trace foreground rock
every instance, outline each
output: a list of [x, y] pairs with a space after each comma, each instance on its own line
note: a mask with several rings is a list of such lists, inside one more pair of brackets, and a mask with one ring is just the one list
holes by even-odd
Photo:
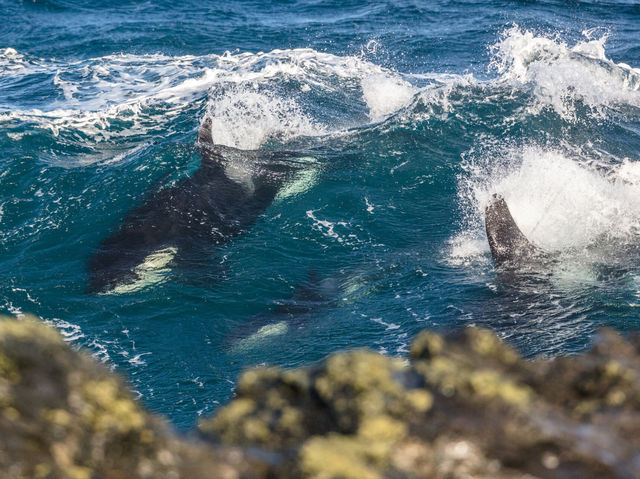
[[5, 320], [0, 320], [0, 476], [4, 479], [23, 478], [110, 479], [149, 478], [234, 478], [240, 473], [248, 477], [262, 477], [260, 465], [250, 463], [241, 451], [228, 448], [213, 449], [182, 441], [170, 434], [164, 422], [143, 411], [119, 378], [88, 356], [71, 350], [55, 330], [34, 320]]
[[470, 328], [447, 339], [425, 331], [413, 343], [409, 365], [364, 350], [332, 356], [321, 366], [305, 371], [256, 370], [247, 372], [239, 382], [237, 398], [214, 418], [201, 424], [202, 430], [231, 444], [252, 444], [293, 455], [291, 474], [315, 477], [567, 477], [575, 478], [640, 477], [640, 343], [628, 343], [609, 331], [601, 335], [592, 351], [581, 356], [534, 362], [525, 361], [488, 331]]
[[334, 355], [315, 367], [299, 370], [257, 369], [246, 372], [239, 381], [236, 399], [199, 426], [202, 443], [189, 442], [170, 434], [163, 421], [144, 412], [117, 378], [86, 356], [70, 350], [56, 332], [34, 321], [0, 321], [0, 469], [6, 477], [128, 478], [139, 477], [214, 477], [410, 478], [415, 477], [469, 478], [566, 478], [640, 477], [640, 340], [625, 341], [612, 332], [602, 332], [591, 351], [580, 356], [544, 361], [525, 361], [488, 331], [471, 328], [446, 338], [426, 332], [414, 341], [409, 362], [362, 350]]

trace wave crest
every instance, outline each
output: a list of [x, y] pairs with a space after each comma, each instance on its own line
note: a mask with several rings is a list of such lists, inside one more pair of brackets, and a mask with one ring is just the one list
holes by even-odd
[[537, 35], [530, 31], [523, 31], [516, 25], [503, 33], [503, 38], [491, 47], [494, 56], [490, 66], [500, 74], [499, 82], [519, 88], [525, 85], [531, 87], [536, 101], [529, 109], [530, 113], [537, 113], [543, 108], [550, 107], [565, 120], [577, 121], [576, 102], [582, 102], [594, 113], [602, 118], [607, 115], [607, 109], [615, 109], [624, 105], [640, 107], [640, 70], [623, 63], [616, 63], [605, 55], [606, 33], [597, 38], [591, 38], [597, 31], [591, 30], [583, 32], [586, 40], [570, 46], [560, 39]]

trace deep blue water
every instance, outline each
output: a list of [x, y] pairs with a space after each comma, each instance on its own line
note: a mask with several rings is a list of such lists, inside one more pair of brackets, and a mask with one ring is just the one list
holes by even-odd
[[[317, 361], [336, 350], [365, 346], [392, 355], [406, 355], [410, 339], [421, 329], [446, 330], [472, 324], [490, 327], [528, 356], [570, 354], [586, 348], [599, 326], [637, 331], [640, 300], [640, 257], [635, 246], [640, 227], [640, 4], [633, 1], [389, 1], [155, 2], [54, 0], [0, 2], [0, 313], [35, 313], [57, 327], [70, 341], [124, 374], [149, 408], [167, 415], [178, 428], [187, 428], [231, 397], [237, 375], [246, 367], [261, 364], [295, 367]], [[201, 163], [195, 135], [205, 117], [212, 117], [214, 141], [237, 148], [296, 151], [309, 165], [242, 235], [204, 253], [187, 267], [164, 262], [144, 280], [109, 294], [87, 294], [88, 262], [101, 243], [118, 229], [129, 211], [193, 174]], [[494, 192], [504, 195], [520, 228], [539, 248], [560, 253], [560, 259], [545, 271], [529, 271], [514, 278], [495, 272], [484, 232], [483, 206]]]

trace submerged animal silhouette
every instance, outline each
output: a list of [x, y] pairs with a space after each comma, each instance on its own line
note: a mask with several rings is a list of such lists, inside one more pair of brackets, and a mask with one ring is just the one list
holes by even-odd
[[341, 291], [339, 282], [334, 278], [327, 278], [321, 279], [313, 269], [308, 275], [307, 280], [297, 287], [291, 298], [280, 302], [270, 312], [259, 314], [249, 321], [234, 329], [223, 341], [223, 348], [229, 351], [243, 352], [265, 344], [290, 332], [290, 330], [302, 328], [314, 315], [318, 310], [336, 303]]
[[213, 144], [211, 122], [208, 118], [203, 123], [198, 134], [198, 143], [201, 153], [201, 166], [191, 177], [180, 180], [175, 185], [161, 189], [153, 194], [141, 205], [128, 213], [118, 229], [103, 241], [88, 261], [89, 274], [88, 291], [95, 293], [119, 293], [136, 291], [151, 283], [159, 281], [170, 267], [201, 259], [211, 253], [214, 246], [224, 244], [246, 231], [273, 201], [304, 171], [314, 167], [312, 158], [289, 152], [249, 151]]

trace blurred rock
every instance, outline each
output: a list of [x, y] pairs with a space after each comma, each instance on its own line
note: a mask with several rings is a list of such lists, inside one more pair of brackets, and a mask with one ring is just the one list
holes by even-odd
[[425, 331], [414, 340], [409, 363], [363, 350], [333, 355], [320, 365], [303, 370], [258, 369], [246, 372], [239, 382], [235, 400], [199, 426], [204, 433], [227, 444], [252, 445], [289, 455], [289, 465], [282, 469], [282, 477], [347, 478], [409, 478], [416, 477], [459, 478], [569, 478], [640, 477], [640, 341], [626, 341], [611, 331], [601, 332], [591, 351], [581, 355], [550, 360], [526, 361], [489, 331], [473, 328], [444, 337]]
[[611, 331], [602, 331], [589, 353], [550, 360], [526, 361], [489, 331], [473, 328], [443, 337], [427, 331], [415, 338], [408, 361], [361, 350], [335, 354], [319, 365], [300, 370], [258, 369], [247, 371], [239, 380], [236, 398], [199, 426], [200, 441], [178, 437], [158, 418], [143, 411], [120, 379], [84, 354], [72, 351], [54, 330], [34, 320], [1, 320], [0, 327], [0, 470], [3, 478], [245, 478], [259, 477], [360, 478], [640, 478], [640, 340], [625, 340]]
[[119, 378], [87, 355], [73, 351], [55, 330], [34, 319], [28, 318], [19, 321], [8, 319], [0, 319], [0, 476], [4, 479], [23, 478], [110, 479], [151, 478], [211, 478], [264, 477], [257, 464], [250, 464], [242, 450], [230, 448], [211, 448], [177, 439], [169, 430], [163, 421], [143, 411]]

